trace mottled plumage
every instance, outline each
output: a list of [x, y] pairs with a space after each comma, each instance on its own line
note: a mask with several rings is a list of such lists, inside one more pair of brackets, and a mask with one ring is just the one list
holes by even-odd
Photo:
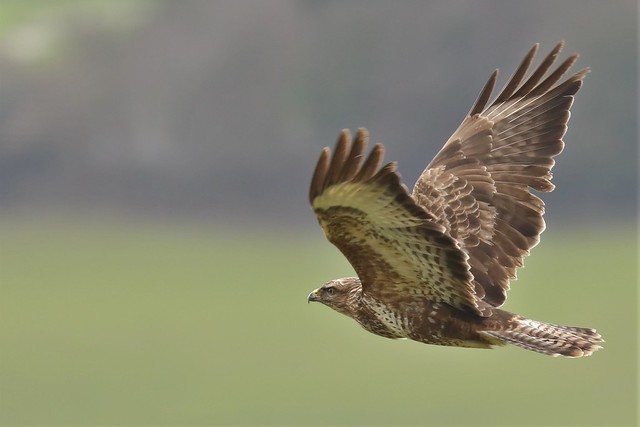
[[555, 156], [561, 152], [574, 94], [578, 91], [588, 70], [584, 69], [557, 83], [578, 57], [575, 53], [547, 74], [562, 48], [561, 42], [525, 80], [538, 46], [532, 48], [505, 87], [491, 104], [487, 106], [496, 82], [497, 69], [491, 76], [468, 115], [421, 175], [411, 194], [401, 181], [394, 162], [382, 166], [384, 147], [377, 143], [365, 159], [365, 152], [369, 137], [366, 129], [359, 129], [353, 139], [347, 130], [342, 131], [332, 155], [329, 148], [323, 149], [312, 179], [309, 196], [311, 204], [328, 239], [339, 248], [353, 266], [358, 276], [331, 281], [309, 294], [309, 301], [318, 301], [352, 318], [370, 332], [389, 338], [407, 338], [431, 344], [486, 348], [507, 343], [554, 356], [585, 357], [600, 348], [601, 336], [593, 329], [560, 326], [531, 320], [498, 308], [504, 303], [510, 282], [544, 230], [544, 203], [530, 191], [552, 192], [551, 173]]

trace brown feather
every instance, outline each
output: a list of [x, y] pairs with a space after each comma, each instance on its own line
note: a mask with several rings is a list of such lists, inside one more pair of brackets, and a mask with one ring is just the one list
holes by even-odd
[[329, 166], [329, 161], [330, 151], [328, 147], [326, 147], [322, 151], [317, 163], [316, 167], [312, 176], [312, 181], [310, 187], [309, 198], [311, 204], [313, 201], [322, 191], [324, 187], [324, 183], [325, 179]]
[[539, 49], [539, 45], [537, 42], [530, 50], [514, 73], [505, 87], [496, 99], [494, 103], [498, 104], [507, 101], [511, 97], [518, 87], [529, 69], [535, 55]]

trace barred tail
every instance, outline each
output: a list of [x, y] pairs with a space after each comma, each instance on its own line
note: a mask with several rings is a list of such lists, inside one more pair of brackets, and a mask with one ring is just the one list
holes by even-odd
[[540, 322], [518, 316], [513, 321], [511, 329], [499, 331], [486, 331], [485, 333], [509, 343], [523, 348], [553, 356], [579, 357], [588, 356], [602, 347], [598, 343], [604, 342], [601, 336], [594, 329], [564, 326]]

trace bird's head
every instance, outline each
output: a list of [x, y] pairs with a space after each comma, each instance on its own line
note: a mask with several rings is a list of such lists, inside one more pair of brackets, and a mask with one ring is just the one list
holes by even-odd
[[361, 293], [362, 286], [360, 280], [356, 277], [348, 277], [329, 281], [319, 288], [311, 292], [308, 296], [308, 302], [319, 302], [343, 314], [349, 315], [354, 308]]

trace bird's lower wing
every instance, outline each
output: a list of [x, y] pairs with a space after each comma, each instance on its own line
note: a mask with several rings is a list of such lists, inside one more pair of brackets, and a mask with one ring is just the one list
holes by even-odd
[[383, 145], [376, 145], [363, 164], [363, 154], [368, 138], [366, 130], [360, 128], [351, 145], [348, 131], [342, 131], [332, 157], [328, 147], [323, 151], [313, 176], [310, 192], [310, 202], [329, 241], [338, 247], [355, 269], [363, 284], [363, 291], [381, 300], [398, 300], [419, 295], [479, 314], [483, 313], [482, 303], [476, 295], [466, 253], [460, 249], [456, 240], [447, 235], [444, 227], [436, 223], [428, 212], [416, 204], [403, 184], [393, 162], [380, 167], [383, 155]]

